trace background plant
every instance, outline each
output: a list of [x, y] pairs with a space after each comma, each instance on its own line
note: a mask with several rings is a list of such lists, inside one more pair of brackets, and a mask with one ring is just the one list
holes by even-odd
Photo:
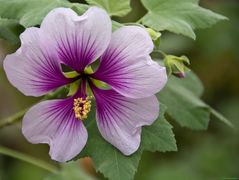
[[[157, 177], [177, 177], [180, 172], [192, 172], [185, 176], [186, 178], [195, 177], [206, 177], [237, 176], [233, 170], [236, 165], [236, 150], [238, 146], [233, 139], [227, 143], [222, 141], [218, 149], [213, 149], [213, 143], [218, 145], [217, 140], [212, 134], [226, 141], [229, 134], [224, 126], [217, 122], [213, 121], [209, 132], [196, 132], [192, 133], [186, 129], [203, 130], [208, 128], [210, 113], [230, 126], [230, 123], [199, 98], [203, 92], [202, 84], [191, 71], [184, 80], [171, 77], [166, 88], [158, 96], [163, 105], [160, 118], [153, 126], [144, 128], [140, 150], [131, 157], [125, 157], [99, 136], [93, 123], [88, 124], [88, 128], [93, 137], [79, 157], [91, 156], [95, 169], [100, 172], [106, 177], [113, 179], [132, 179], [138, 167], [139, 161], [144, 150], [151, 151], [175, 151], [179, 148], [179, 153], [166, 154], [168, 158], [179, 160], [170, 164], [167, 160], [156, 161], [148, 167], [144, 167], [144, 163], [155, 157], [159, 158], [166, 155], [155, 153], [145, 154], [136, 178], [149, 177], [153, 179]], [[167, 53], [179, 55], [186, 54], [190, 57], [193, 69], [197, 70], [208, 88], [205, 97], [210, 104], [218, 106], [221, 104], [217, 97], [234, 97], [238, 88], [235, 78], [231, 83], [227, 80], [238, 72], [229, 62], [238, 59], [238, 54], [234, 44], [238, 33], [234, 32], [238, 29], [234, 21], [237, 17], [237, 7], [229, 4], [219, 4], [223, 9], [218, 9], [230, 18], [230, 22], [224, 22], [213, 29], [200, 31], [196, 42], [184, 37], [172, 35], [169, 31], [195, 39], [195, 29], [208, 27], [221, 20], [228, 19], [223, 16], [214, 13], [199, 6], [196, 0], [184, 0], [180, 1], [170, 0], [146, 0], [131, 2], [124, 0], [119, 1], [87, 0], [89, 4], [103, 7], [112, 15], [114, 28], [130, 23], [139, 23], [148, 26], [156, 31], [162, 31], [161, 44], [151, 56], [157, 61], [162, 61], [162, 57], [157, 50], [162, 50]], [[0, 36], [9, 42], [8, 45], [11, 50], [14, 43], [16, 48], [19, 44], [18, 36], [27, 27], [39, 25], [43, 17], [52, 9], [59, 6], [70, 7], [81, 15], [89, 6], [58, 0], [39, 0], [11, 0], [9, 1], [0, 1]], [[15, 90], [9, 87], [5, 79], [0, 90], [7, 96], [2, 96], [0, 116], [5, 117], [26, 107], [33, 102], [28, 98], [30, 102], [22, 103], [27, 97], [19, 97]], [[28, 147], [36, 148], [25, 143], [16, 145], [14, 138], [18, 132], [13, 127], [2, 129], [2, 138], [1, 143], [6, 144], [22, 151], [27, 151]], [[220, 155], [211, 156], [216, 152], [223, 155], [225, 164], [232, 162], [228, 171], [223, 174], [209, 168], [213, 166], [219, 167], [217, 163], [209, 165], [216, 159], [220, 159]], [[0, 121], [4, 125], [14, 123], [21, 118], [21, 112], [11, 117]], [[225, 110], [230, 111], [229, 115], [233, 115], [233, 103], [238, 103], [235, 97], [232, 103], [228, 101]], [[27, 153], [37, 156], [41, 159], [47, 154], [44, 150], [39, 150], [40, 155], [34, 150]], [[169, 122], [174, 125], [179, 147], [177, 149], [175, 139]], [[228, 85], [232, 86], [232, 90], [220, 91], [221, 87]], [[66, 172], [56, 176], [64, 177], [71, 168], [63, 168]], [[209, 158], [204, 161], [209, 163], [203, 164], [201, 158], [208, 154]], [[177, 170], [173, 175], [170, 169], [171, 165]], [[226, 154], [227, 148], [232, 146], [232, 152]], [[194, 152], [195, 156], [188, 156], [185, 152]], [[145, 15], [140, 15], [142, 6], [144, 6]], [[192, 141], [198, 141], [199, 149]], [[191, 164], [197, 166], [193, 172]], [[212, 83], [216, 84], [216, 88], [212, 88]], [[4, 138], [12, 140], [6, 143]], [[193, 148], [184, 150], [184, 146]], [[59, 178], [52, 175], [47, 178]], [[6, 179], [11, 176], [5, 173]], [[126, 18], [118, 18], [129, 14]], [[232, 41], [230, 32], [234, 34]], [[67, 176], [75, 174], [71, 171]], [[7, 154], [8, 150], [0, 152]], [[2, 70], [0, 77], [4, 77]], [[229, 136], [236, 137], [235, 133]], [[227, 171], [223, 165], [222, 170]], [[6, 167], [5, 159], [3, 168]], [[11, 94], [17, 94], [16, 98]], [[187, 127], [182, 129], [178, 126]], [[225, 59], [230, 60], [225, 63]], [[212, 74], [217, 74], [213, 78]], [[201, 62], [197, 61], [202, 58]], [[25, 160], [29, 158], [21, 158]]]

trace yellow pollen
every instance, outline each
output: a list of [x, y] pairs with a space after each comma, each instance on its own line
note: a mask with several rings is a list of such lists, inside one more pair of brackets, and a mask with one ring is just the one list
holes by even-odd
[[91, 102], [92, 96], [88, 96], [85, 98], [78, 98], [74, 99], [73, 108], [73, 109], [75, 113], [75, 117], [80, 120], [84, 120], [87, 119], [87, 116], [91, 109]]

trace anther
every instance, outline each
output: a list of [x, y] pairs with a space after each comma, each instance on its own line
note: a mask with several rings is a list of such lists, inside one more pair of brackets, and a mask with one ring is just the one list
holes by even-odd
[[91, 102], [92, 96], [88, 96], [85, 98], [78, 98], [74, 99], [73, 105], [73, 109], [75, 113], [75, 117], [80, 120], [84, 120], [87, 119], [88, 116], [87, 116], [91, 109]]

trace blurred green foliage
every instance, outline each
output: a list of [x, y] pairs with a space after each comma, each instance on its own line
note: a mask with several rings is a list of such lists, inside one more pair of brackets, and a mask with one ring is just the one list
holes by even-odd
[[[173, 129], [176, 135], [179, 152], [175, 153], [144, 153], [143, 158], [141, 159], [139, 168], [135, 178], [137, 180], [156, 180], [160, 179], [165, 180], [190, 180], [234, 178], [239, 178], [239, 143], [238, 139], [239, 119], [239, 51], [238, 47], [239, 37], [239, 5], [238, 1], [228, 0], [203, 0], [202, 5], [226, 16], [231, 20], [217, 24], [212, 29], [196, 30], [197, 40], [193, 41], [188, 38], [180, 36], [176, 36], [170, 33], [164, 33], [161, 40], [161, 48], [168, 53], [179, 55], [184, 54], [190, 58], [192, 64], [192, 68], [200, 77], [205, 87], [204, 100], [212, 106], [224, 113], [235, 125], [235, 130], [230, 129], [222, 123], [215, 121], [210, 122], [208, 131], [191, 132], [190, 130], [179, 128], [176, 123], [171, 122], [175, 128]], [[49, 173], [43, 170], [23, 162], [4, 156], [0, 156], [0, 180], [40, 180], [49, 175]], [[54, 163], [49, 159], [47, 146], [43, 145], [34, 146], [28, 143], [21, 134], [21, 130], [19, 125], [8, 127], [0, 131], [0, 144], [40, 158], [50, 163]], [[26, 107], [36, 101], [31, 98], [22, 95], [8, 83], [3, 71], [2, 66], [0, 66], [0, 118], [3, 118]], [[139, 0], [134, 0], [131, 7], [135, 7], [128, 16], [117, 20], [124, 22], [128, 22], [136, 20], [146, 12]], [[0, 41], [1, 63], [3, 58], [3, 52], [12, 52], [15, 48], [5, 42]], [[103, 179], [102, 175], [98, 174], [98, 178]]]

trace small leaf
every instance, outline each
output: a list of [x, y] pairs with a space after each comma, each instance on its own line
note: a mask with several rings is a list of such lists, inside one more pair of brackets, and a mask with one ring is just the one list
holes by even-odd
[[226, 20], [227, 18], [221, 15], [215, 13], [207, 9], [203, 8], [198, 5], [198, 0], [145, 0], [141, 0], [143, 4], [148, 11], [148, 12], [142, 19], [143, 24], [152, 28], [159, 31], [167, 30], [173, 32], [177, 34], [182, 34], [190, 37], [194, 39], [196, 38], [194, 31], [194, 29], [201, 28], [206, 28], [211, 26], [222, 20]]
[[87, 0], [85, 1], [91, 5], [93, 5], [98, 6], [105, 9], [111, 16], [124, 16], [130, 12], [131, 10], [130, 4], [130, 0]]

